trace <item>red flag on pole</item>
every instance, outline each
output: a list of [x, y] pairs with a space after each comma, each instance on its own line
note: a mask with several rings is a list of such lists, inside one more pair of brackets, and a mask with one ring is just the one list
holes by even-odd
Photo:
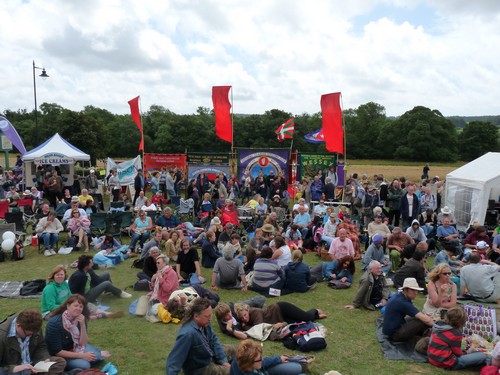
[[143, 152], [144, 148], [144, 138], [142, 125], [140, 116], [139, 105], [139, 100], [140, 96], [137, 96], [137, 97], [128, 101], [131, 111], [131, 116], [133, 120], [136, 124], [141, 134], [141, 139], [138, 150]]
[[341, 92], [326, 94], [321, 96], [322, 122], [322, 129], [327, 151], [344, 154], [344, 133], [342, 123], [342, 112], [340, 104], [340, 100]]
[[229, 91], [231, 88], [231, 86], [212, 86], [212, 99], [215, 113], [216, 135], [220, 138], [228, 142], [232, 143], [233, 134], [232, 133], [232, 124], [230, 112], [231, 104], [228, 98]]

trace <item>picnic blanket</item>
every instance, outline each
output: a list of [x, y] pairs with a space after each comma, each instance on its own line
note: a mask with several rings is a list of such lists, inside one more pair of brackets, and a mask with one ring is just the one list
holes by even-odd
[[20, 293], [23, 283], [22, 281], [0, 281], [0, 298], [41, 298], [42, 292], [35, 295], [21, 296]]
[[413, 346], [408, 343], [404, 342], [394, 342], [389, 339], [382, 331], [383, 317], [378, 317], [375, 322], [376, 324], [376, 335], [379, 342], [382, 350], [384, 354], [384, 359], [395, 360], [410, 360], [418, 362], [427, 362], [427, 357], [421, 354], [416, 352]]

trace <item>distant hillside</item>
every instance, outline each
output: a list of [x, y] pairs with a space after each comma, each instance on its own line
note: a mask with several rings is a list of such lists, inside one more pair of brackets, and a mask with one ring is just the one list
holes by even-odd
[[500, 126], [500, 115], [495, 115], [497, 116], [451, 116], [447, 117], [456, 127], [460, 128], [464, 128], [466, 124], [475, 121], [489, 122], [497, 126]]

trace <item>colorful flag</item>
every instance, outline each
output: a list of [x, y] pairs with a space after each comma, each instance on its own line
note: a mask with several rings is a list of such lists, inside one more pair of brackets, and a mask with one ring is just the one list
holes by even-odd
[[304, 137], [306, 141], [306, 142], [316, 144], [323, 143], [325, 142], [324, 137], [324, 135], [322, 129], [319, 129], [315, 131], [307, 134]]
[[344, 154], [344, 133], [342, 123], [342, 112], [340, 104], [340, 100], [341, 92], [326, 94], [321, 96], [321, 101], [320, 101], [322, 112], [322, 127], [327, 151], [341, 153], [339, 154]]
[[140, 131], [141, 135], [141, 139], [138, 150], [143, 152], [144, 148], [144, 138], [142, 125], [140, 116], [139, 105], [139, 96], [137, 96], [137, 97], [128, 101], [131, 111], [131, 116], [133, 120], [136, 124]]
[[0, 129], [4, 134], [17, 149], [21, 154], [25, 154], [26, 150], [24, 145], [19, 135], [14, 127], [5, 117], [1, 116], [0, 117]]
[[212, 98], [214, 109], [215, 115], [216, 135], [220, 138], [228, 142], [232, 143], [233, 136], [232, 131], [232, 122], [230, 112], [231, 104], [228, 98], [229, 91], [231, 88], [231, 86], [212, 86]]
[[291, 118], [282, 124], [280, 126], [275, 132], [277, 134], [277, 138], [279, 142], [283, 142], [285, 138], [286, 139], [291, 139], [293, 138], [294, 130], [294, 118]]

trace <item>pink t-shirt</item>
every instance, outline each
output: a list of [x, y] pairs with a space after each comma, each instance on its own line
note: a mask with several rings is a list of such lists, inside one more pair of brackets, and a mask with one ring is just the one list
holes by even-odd
[[344, 256], [350, 255], [350, 256], [354, 257], [355, 252], [354, 251], [354, 247], [352, 241], [348, 238], [347, 238], [343, 241], [341, 241], [339, 237], [336, 237], [332, 242], [329, 250], [328, 253], [332, 255], [335, 259], [339, 259], [343, 257]]

